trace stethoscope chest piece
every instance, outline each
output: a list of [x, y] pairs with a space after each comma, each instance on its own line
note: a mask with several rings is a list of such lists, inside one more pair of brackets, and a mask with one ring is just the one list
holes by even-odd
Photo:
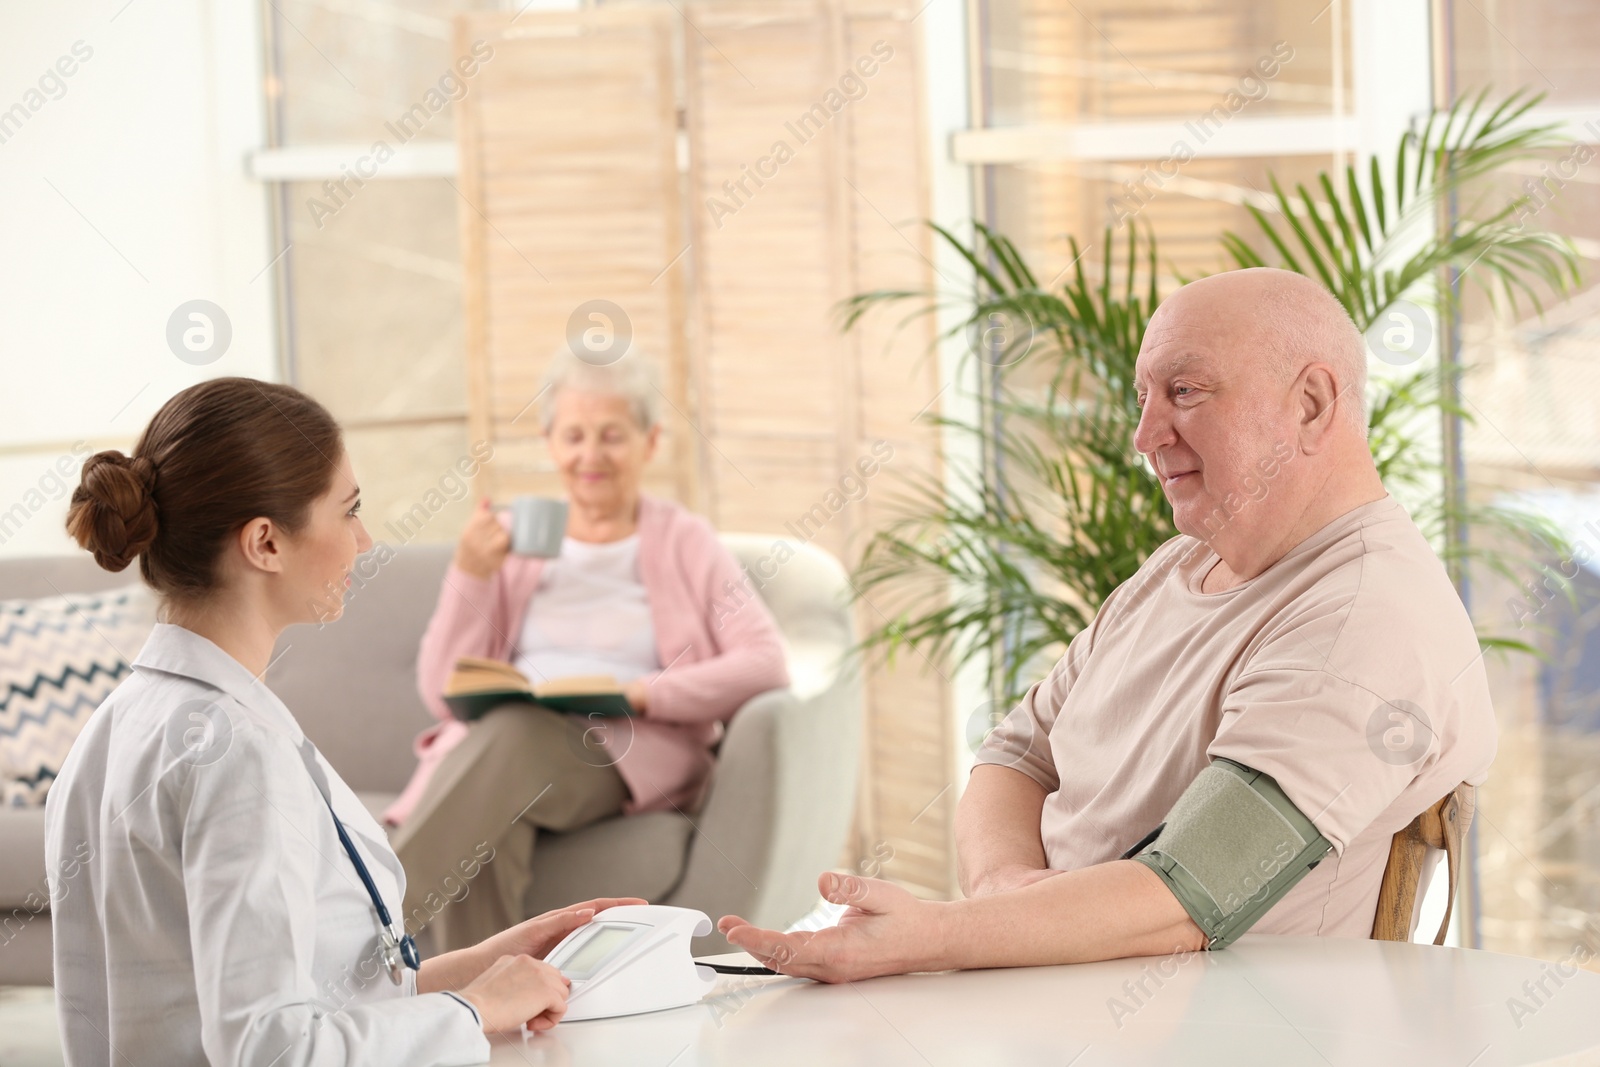
[[381, 957], [389, 973], [391, 980], [397, 985], [403, 984], [405, 969], [417, 970], [420, 968], [420, 954], [412, 936], [404, 933], [397, 939], [393, 927], [386, 927], [380, 935]]

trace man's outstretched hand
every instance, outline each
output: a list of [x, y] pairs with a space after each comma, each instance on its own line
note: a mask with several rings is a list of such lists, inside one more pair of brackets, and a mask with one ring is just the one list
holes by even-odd
[[782, 933], [756, 927], [736, 916], [722, 916], [717, 925], [729, 942], [769, 967], [784, 974], [834, 983], [913, 971], [945, 969], [951, 965], [942, 961], [945, 941], [943, 905], [919, 900], [903, 889], [883, 880], [824, 872], [817, 883], [822, 896], [832, 903], [850, 905], [836, 926], [818, 931]]

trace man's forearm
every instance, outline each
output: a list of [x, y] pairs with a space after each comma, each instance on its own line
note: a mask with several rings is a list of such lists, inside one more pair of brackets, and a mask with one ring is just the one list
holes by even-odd
[[973, 769], [957, 810], [955, 826], [960, 886], [971, 897], [986, 892], [988, 881], [1007, 870], [1046, 868], [1047, 860], [1041, 837], [1041, 817], [1047, 790], [1029, 776], [1012, 768], [982, 763]]
[[1013, 891], [935, 905], [937, 930], [929, 940], [934, 947], [927, 969], [952, 969], [1052, 965], [1204, 949], [1207, 939], [1157, 875], [1141, 863], [1115, 861], [1061, 874]]

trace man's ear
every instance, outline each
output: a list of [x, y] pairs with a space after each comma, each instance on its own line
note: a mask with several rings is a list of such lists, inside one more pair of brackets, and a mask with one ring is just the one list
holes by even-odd
[[248, 567], [272, 573], [280, 573], [283, 568], [283, 532], [269, 518], [259, 517], [249, 521], [238, 531], [238, 543], [244, 562]]
[[1301, 452], [1313, 456], [1329, 447], [1336, 420], [1336, 408], [1341, 399], [1337, 383], [1329, 366], [1324, 363], [1314, 362], [1303, 369], [1295, 387], [1299, 410], [1298, 430]]

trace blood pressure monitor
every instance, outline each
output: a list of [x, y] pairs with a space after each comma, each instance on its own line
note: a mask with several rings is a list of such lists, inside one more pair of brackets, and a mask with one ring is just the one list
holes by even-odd
[[710, 934], [713, 926], [708, 916], [696, 910], [660, 905], [627, 905], [605, 909], [591, 922], [567, 935], [545, 958], [572, 982], [564, 1021], [614, 1017], [696, 1004], [716, 983], [715, 971], [692, 960], [691, 938]]

